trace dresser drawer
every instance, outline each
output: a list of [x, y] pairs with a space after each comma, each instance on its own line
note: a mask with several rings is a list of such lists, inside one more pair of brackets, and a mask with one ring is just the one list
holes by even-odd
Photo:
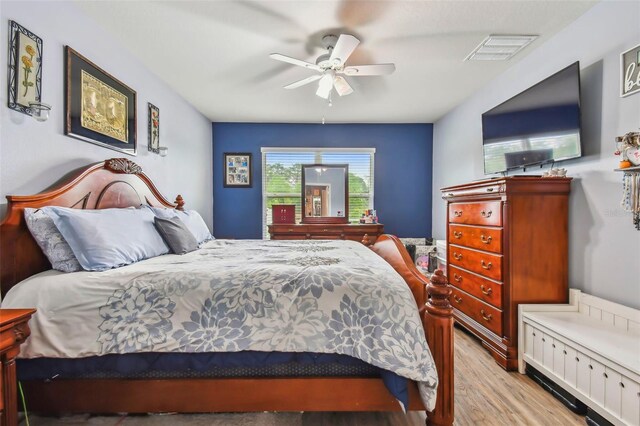
[[493, 281], [487, 279], [450, 265], [448, 276], [451, 284], [456, 287], [500, 309], [502, 308], [502, 285]]
[[454, 307], [473, 319], [477, 322], [498, 335], [498, 336], [502, 336], [502, 311], [499, 310], [454, 287], [452, 290], [451, 298], [450, 302]]
[[502, 256], [485, 252], [473, 250], [450, 244], [447, 251], [449, 265], [453, 265], [458, 266], [481, 275], [498, 281], [502, 281]]
[[449, 203], [449, 222], [454, 223], [495, 226], [502, 226], [501, 201], [489, 201], [487, 202], [461, 203]]
[[502, 253], [502, 229], [480, 227], [460, 225], [452, 225], [449, 226], [449, 234], [448, 238], [451, 243], [464, 246], [492, 252], [497, 253]]

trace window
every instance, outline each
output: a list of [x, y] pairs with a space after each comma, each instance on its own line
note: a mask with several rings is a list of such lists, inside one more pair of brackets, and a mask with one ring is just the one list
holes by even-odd
[[374, 188], [374, 148], [262, 148], [263, 238], [268, 239], [267, 224], [271, 224], [271, 205], [276, 204], [296, 204], [296, 222], [301, 221], [301, 164], [349, 164], [349, 221], [357, 221], [360, 217], [364, 210], [373, 208]]

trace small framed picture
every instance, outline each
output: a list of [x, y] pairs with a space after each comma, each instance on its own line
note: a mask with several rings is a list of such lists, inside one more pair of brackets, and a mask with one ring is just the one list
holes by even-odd
[[159, 151], [160, 144], [159, 143], [160, 132], [159, 121], [159, 108], [152, 104], [148, 102], [148, 150], [157, 154]]
[[640, 92], [640, 45], [626, 51], [621, 54], [621, 97], [629, 96], [629, 95]]
[[13, 21], [9, 21], [9, 56], [8, 79], [8, 108], [29, 115], [31, 115], [30, 102], [41, 102], [42, 59], [43, 45], [42, 39], [30, 31]]
[[252, 185], [252, 170], [251, 153], [224, 153], [224, 169], [223, 186], [233, 188], [250, 188]]

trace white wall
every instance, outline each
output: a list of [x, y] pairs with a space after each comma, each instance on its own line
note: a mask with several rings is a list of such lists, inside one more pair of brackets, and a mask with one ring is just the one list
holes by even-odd
[[[434, 238], [445, 238], [446, 213], [439, 188], [484, 178], [481, 132], [481, 114], [539, 81], [574, 62], [580, 60], [581, 74], [583, 137], [583, 158], [558, 165], [567, 169], [573, 180], [570, 200], [570, 286], [636, 308], [640, 308], [640, 232], [634, 229], [631, 214], [621, 210], [621, 173], [613, 171], [620, 158], [613, 156], [615, 136], [640, 128], [640, 93], [620, 99], [620, 53], [640, 43], [640, 2], [605, 1], [596, 5], [573, 23], [506, 71], [436, 123], [434, 128], [433, 217]], [[539, 235], [552, 243], [553, 235]]]
[[[159, 190], [171, 201], [180, 193], [187, 203], [186, 207], [198, 210], [209, 225], [212, 225], [213, 211], [211, 122], [165, 84], [150, 70], [146, 68], [127, 50], [72, 3], [68, 2], [34, 2], [26, 1], [8, 2], [3, 0], [0, 6], [0, 34], [8, 34], [8, 19], [14, 20], [43, 39], [42, 101], [54, 107], [48, 122], [39, 123], [27, 116], [7, 108], [6, 74], [7, 68], [6, 37], [2, 37], [2, 48], [0, 52], [0, 80], [2, 84], [0, 144], [0, 193], [3, 212], [6, 207], [5, 195], [33, 194], [39, 192], [73, 169], [112, 157], [126, 157], [142, 166], [143, 170], [157, 185]], [[69, 137], [64, 135], [64, 45], [70, 46], [137, 92], [137, 131], [138, 153], [135, 157]], [[161, 126], [161, 145], [169, 147], [169, 155], [163, 158], [147, 151], [147, 101], [160, 108]]]

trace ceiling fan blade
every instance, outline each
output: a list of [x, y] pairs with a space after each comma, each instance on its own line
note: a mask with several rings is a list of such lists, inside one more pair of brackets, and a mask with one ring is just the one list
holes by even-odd
[[278, 53], [273, 53], [268, 56], [273, 59], [280, 61], [289, 63], [294, 65], [299, 66], [318, 71], [323, 71], [320, 67], [315, 64], [294, 58], [289, 57]]
[[333, 64], [337, 60], [342, 64], [346, 63], [346, 62], [349, 57], [353, 52], [360, 42], [357, 38], [351, 35], [345, 34], [341, 34], [338, 39], [334, 48], [331, 53], [330, 60]]
[[393, 73], [395, 70], [395, 65], [391, 63], [389, 64], [363, 65], [351, 66], [345, 67], [343, 71], [344, 74], [350, 76], [368, 76], [385, 75]]
[[295, 82], [290, 84], [286, 86], [283, 87], [286, 89], [294, 89], [310, 83], [318, 80], [322, 78], [322, 74], [317, 74]]
[[343, 76], [336, 76], [334, 80], [334, 86], [336, 90], [337, 93], [341, 96], [345, 96], [350, 94], [353, 93], [353, 89], [348, 83]]
[[334, 77], [333, 73], [327, 72], [321, 78], [319, 82], [319, 86], [316, 95], [325, 99], [328, 99], [331, 91], [333, 87], [333, 81]]

